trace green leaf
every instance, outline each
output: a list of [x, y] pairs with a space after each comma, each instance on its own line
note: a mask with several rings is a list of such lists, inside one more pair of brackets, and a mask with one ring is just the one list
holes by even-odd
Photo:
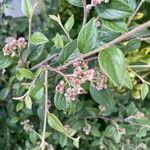
[[114, 133], [116, 129], [113, 125], [108, 125], [110, 126], [107, 126], [104, 132], [104, 135], [108, 137], [111, 137]]
[[146, 0], [146, 2], [150, 3], [150, 0]]
[[66, 31], [69, 32], [72, 28], [74, 24], [74, 15], [71, 15], [70, 17], [66, 22], [64, 26]]
[[19, 120], [19, 118], [18, 117], [14, 117], [9, 121], [13, 124], [16, 124]]
[[125, 67], [125, 59], [123, 53], [120, 51], [121, 50], [115, 47], [110, 47], [112, 48], [108, 48], [102, 51], [99, 55], [98, 59], [100, 67], [106, 74], [112, 82], [113, 81], [116, 85], [121, 86], [126, 86], [128, 88], [132, 89], [132, 84], [131, 79], [128, 72]]
[[137, 39], [133, 39], [129, 41], [125, 47], [125, 50], [129, 51], [133, 51], [139, 49], [139, 48], [141, 45], [141, 41]]
[[18, 103], [16, 107], [16, 111], [18, 112], [18, 111], [22, 110], [23, 106], [23, 102], [22, 101]]
[[136, 137], [141, 137], [139, 138], [146, 136], [146, 135], [149, 130], [150, 129], [146, 127], [142, 127], [136, 135]]
[[73, 5], [78, 7], [82, 7], [82, 5], [81, 0], [67, 0], [69, 3]]
[[0, 70], [4, 69], [10, 66], [13, 62], [13, 58], [12, 58], [9, 56], [4, 56], [2, 52], [0, 50]]
[[93, 127], [92, 125], [91, 134], [96, 137], [100, 137], [100, 135], [99, 126], [94, 125]]
[[23, 68], [19, 68], [19, 72], [20, 74], [23, 78], [32, 79], [34, 75], [33, 74], [30, 70]]
[[97, 36], [97, 32], [96, 23], [94, 19], [93, 19], [89, 21], [81, 30], [78, 36], [77, 43], [78, 48], [81, 53], [86, 53], [90, 51], [95, 47]]
[[108, 90], [103, 90], [99, 91], [94, 87], [91, 86], [90, 89], [90, 93], [92, 97], [97, 103], [106, 107], [106, 109], [111, 110], [113, 111], [115, 104], [111, 97], [111, 96]]
[[121, 0], [124, 2], [127, 4], [128, 4], [128, 6], [133, 10], [131, 11], [135, 11], [135, 10], [137, 6], [137, 1], [135, 0]]
[[32, 34], [31, 39], [31, 43], [35, 44], [36, 45], [43, 44], [49, 42], [49, 40], [47, 38], [43, 33], [39, 32], [36, 32]]
[[113, 40], [121, 35], [121, 33], [117, 32], [115, 32], [107, 28], [102, 25], [98, 33], [99, 33], [98, 40], [104, 42], [105, 43], [109, 42]]
[[0, 90], [0, 100], [5, 100], [7, 97], [10, 91], [10, 88], [8, 87], [6, 88], [4, 88]]
[[69, 114], [75, 112], [76, 108], [76, 102], [66, 102], [66, 100], [64, 95], [65, 94], [55, 93], [54, 100], [55, 107], [59, 110], [63, 110], [66, 114], [68, 111]]
[[34, 62], [39, 59], [42, 54], [43, 54], [45, 45], [44, 44], [42, 45], [37, 45], [39, 46], [35, 45], [31, 45], [30, 47], [30, 51], [29, 60]]
[[139, 111], [138, 110], [134, 103], [133, 102], [128, 106], [127, 107], [126, 111], [128, 116], [130, 116], [135, 114]]
[[73, 140], [73, 144], [78, 150], [79, 148], [79, 143], [80, 137], [76, 137], [78, 138], [74, 138]]
[[127, 29], [127, 25], [124, 21], [116, 20], [117, 21], [105, 20], [103, 18], [102, 22], [105, 27], [115, 32], [117, 32], [124, 33], [128, 31]]
[[96, 6], [96, 10], [98, 14], [101, 18], [108, 19], [118, 19], [116, 20], [121, 19], [127, 17], [129, 17], [131, 15], [132, 11], [131, 7], [126, 3], [122, 1], [118, 0], [111, 0], [108, 4], [102, 3], [101, 4]]
[[66, 45], [61, 51], [59, 55], [58, 61], [59, 59], [60, 64], [63, 64], [69, 61], [74, 59], [79, 56], [79, 52], [77, 48], [77, 40], [74, 40], [72, 41], [67, 44]]
[[27, 108], [32, 109], [32, 101], [30, 97], [30, 96], [27, 95], [25, 98], [25, 104]]
[[58, 131], [64, 134], [65, 135], [67, 135], [67, 131], [66, 130], [60, 121], [54, 114], [48, 113], [48, 122], [49, 126]]
[[141, 96], [142, 100], [144, 100], [148, 94], [149, 90], [149, 86], [145, 83], [143, 83], [141, 87]]
[[22, 0], [22, 6], [21, 4], [22, 11], [25, 16], [30, 17], [31, 11], [32, 11], [32, 7], [31, 0]]
[[121, 139], [121, 134], [116, 130], [114, 133], [114, 139], [116, 143], [119, 143]]
[[32, 131], [29, 136], [30, 141], [35, 145], [37, 143], [38, 137], [36, 133]]
[[59, 134], [59, 142], [62, 148], [64, 148], [67, 144], [68, 140], [67, 137], [61, 134]]
[[58, 32], [55, 37], [54, 39], [53, 37], [53, 42], [55, 43], [55, 47], [58, 48], [63, 48], [64, 47], [64, 43], [62, 38]]

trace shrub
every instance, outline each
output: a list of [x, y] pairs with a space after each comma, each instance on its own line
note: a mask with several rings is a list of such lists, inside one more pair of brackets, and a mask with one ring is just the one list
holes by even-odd
[[[60, 149], [67, 150], [78, 149], [83, 150], [88, 149], [99, 150], [97, 149], [114, 150], [149, 149], [149, 132], [150, 128], [149, 107], [149, 87], [150, 49], [149, 47], [150, 37], [148, 16], [149, 0], [143, 0], [139, 1], [133, 0], [93, 0], [89, 1], [83, 0], [67, 0], [67, 2], [54, 1], [46, 1], [36, 0], [32, 5], [30, 0], [22, 0], [22, 11], [26, 17], [14, 19], [7, 17], [3, 18], [5, 24], [1, 24], [1, 33], [0, 71], [0, 123], [0, 149], [13, 150], [47, 150]], [[34, 16], [34, 11], [37, 6], [41, 6], [41, 14], [38, 16]], [[2, 3], [4, 8], [7, 1]], [[58, 12], [63, 12], [63, 14], [58, 14]]]

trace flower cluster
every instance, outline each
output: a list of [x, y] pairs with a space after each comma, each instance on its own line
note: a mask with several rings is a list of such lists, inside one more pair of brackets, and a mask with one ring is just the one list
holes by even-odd
[[24, 120], [26, 121], [22, 121], [21, 124], [22, 126], [23, 124], [23, 129], [28, 132], [31, 132], [33, 129], [33, 125], [30, 125], [29, 122], [31, 121], [28, 120]]
[[91, 125], [90, 124], [86, 124], [83, 128], [83, 132], [87, 135], [89, 135], [91, 131]]
[[106, 82], [107, 82], [107, 78], [106, 75], [99, 70], [89, 69], [88, 64], [87, 62], [81, 61], [75, 61], [73, 64], [74, 69], [72, 74], [65, 75], [67, 82], [66, 83], [70, 86], [66, 88], [65, 83], [66, 82], [62, 81], [56, 86], [56, 91], [62, 94], [65, 92], [66, 101], [68, 102], [73, 101], [75, 100], [77, 95], [83, 94], [87, 92], [82, 88], [82, 84], [83, 84], [88, 81], [89, 82], [91, 83], [91, 86], [93, 86], [99, 90], [101, 90], [107, 87]]
[[91, 0], [91, 5], [96, 6], [97, 4], [101, 4], [102, 2], [107, 3], [110, 1], [108, 0]]
[[146, 144], [142, 142], [143, 143], [138, 143], [140, 144], [136, 147], [139, 149], [146, 149], [147, 147], [147, 145]]
[[15, 39], [10, 42], [4, 46], [6, 47], [3, 48], [3, 53], [4, 55], [8, 55], [12, 54], [13, 56], [15, 54], [15, 50], [25, 48], [26, 44], [26, 42], [24, 38], [22, 37], [21, 37], [17, 40], [15, 40]]

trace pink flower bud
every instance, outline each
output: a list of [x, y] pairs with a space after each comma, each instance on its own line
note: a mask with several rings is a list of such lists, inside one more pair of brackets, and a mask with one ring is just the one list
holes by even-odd
[[87, 70], [86, 76], [87, 80], [91, 81], [93, 79], [94, 73], [94, 69], [91, 69]]
[[17, 41], [20, 43], [25, 43], [25, 39], [22, 37], [20, 37]]
[[79, 67], [81, 65], [81, 61], [74, 61], [73, 64], [74, 67]]
[[91, 0], [91, 5], [92, 5], [96, 6], [98, 2], [98, 0]]
[[77, 93], [79, 94], [83, 94], [87, 92], [81, 87], [79, 87], [78, 89], [77, 87]]
[[60, 93], [63, 93], [64, 91], [64, 83], [59, 83], [56, 87], [56, 91]]
[[77, 93], [77, 91], [73, 88], [68, 88], [65, 94], [66, 100], [68, 102], [74, 101], [76, 97]]

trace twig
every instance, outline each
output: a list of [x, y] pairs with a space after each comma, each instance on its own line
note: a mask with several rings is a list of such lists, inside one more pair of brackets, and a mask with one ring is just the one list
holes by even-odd
[[59, 74], [63, 77], [64, 77], [64, 79], [68, 82], [66, 83], [70, 84], [69, 79], [68, 81], [67, 75], [57, 69], [50, 66], [48, 66], [48, 69], [51, 71], [55, 72]]
[[86, 0], [82, 0], [83, 7], [84, 11], [83, 22], [83, 26], [86, 24], [88, 15], [88, 11], [86, 9]]
[[90, 58], [83, 60], [89, 62], [90, 61], [97, 60], [97, 57], [94, 57]]
[[108, 43], [106, 43], [102, 46], [94, 50], [82, 55], [74, 60], [69, 62], [62, 66], [60, 66], [56, 69], [63, 69], [72, 64], [73, 62], [74, 61], [82, 59], [95, 54], [100, 52], [101, 51], [114, 45], [120, 42], [121, 42], [126, 39], [133, 35], [133, 34], [142, 30], [148, 27], [150, 27], [150, 21], [147, 21], [147, 22], [140, 25], [136, 27], [130, 31], [126, 33], [125, 33], [112, 41], [111, 41]]
[[141, 127], [139, 126], [144, 127], [150, 128], [150, 126], [148, 125], [139, 124], [139, 123], [131, 121], [132, 120], [124, 119], [115, 119], [114, 117], [114, 119], [103, 116], [86, 116], [81, 118], [88, 119], [92, 119], [99, 118], [108, 122], [112, 122], [117, 128], [118, 124], [116, 124], [116, 122], [119, 123], [128, 123], [132, 125], [138, 126]]
[[150, 40], [150, 37], [142, 37], [144, 38], [141, 37], [136, 38], [142, 41], [146, 41]]
[[52, 54], [54, 55], [50, 55], [44, 60], [38, 64], [37, 64], [29, 69], [32, 71], [35, 70], [38, 68], [43, 67], [41, 66], [47, 63], [47, 62], [55, 58], [58, 54]]
[[129, 17], [128, 22], [128, 26], [129, 26], [134, 17], [144, 2], [146, 0], [141, 0], [141, 1], [133, 14]]
[[149, 82], [145, 80], [132, 69], [131, 68], [132, 71], [142, 82], [147, 84], [150, 85], [150, 83]]
[[[37, 7], [41, 0], [37, 1], [39, 2], [35, 2], [33, 6], [29, 15], [29, 19], [28, 30], [28, 51], [29, 51], [31, 43], [31, 36], [32, 24], [32, 20], [34, 11], [36, 7]], [[24, 62], [26, 62], [28, 55], [27, 55], [23, 58]]]
[[133, 68], [150, 68], [150, 65], [130, 65], [126, 67]]
[[44, 115], [44, 119], [43, 130], [42, 137], [41, 146], [40, 145], [41, 149], [42, 150], [46, 149], [45, 148], [45, 143], [46, 129], [47, 119], [48, 105], [48, 70], [46, 65], [45, 67], [45, 100]]

